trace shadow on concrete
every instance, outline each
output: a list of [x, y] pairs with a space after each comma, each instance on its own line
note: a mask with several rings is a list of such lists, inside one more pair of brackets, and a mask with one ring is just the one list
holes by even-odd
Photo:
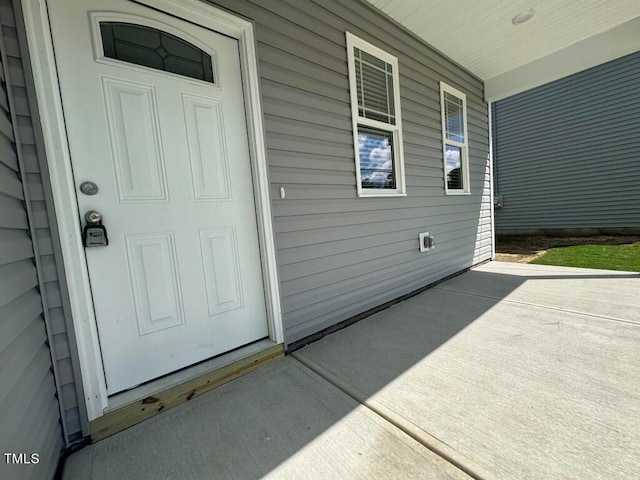
[[493, 264], [463, 274], [306, 348], [297, 353], [309, 366], [334, 378], [357, 398], [364, 398], [402, 417], [408, 428], [418, 427], [445, 447], [454, 447], [454, 459], [470, 466], [466, 471], [478, 478], [612, 478], [624, 471], [640, 475], [640, 462], [620, 452], [620, 441], [640, 446], [640, 437], [632, 432], [640, 426], [640, 412], [626, 417], [618, 413], [629, 410], [640, 398], [640, 387], [632, 393], [620, 389], [637, 379], [635, 353], [640, 345], [640, 299], [637, 294], [639, 274], [508, 264]]
[[[91, 476], [74, 478], [110, 479], [147, 478], [224, 478], [245, 479], [297, 477], [302, 478], [423, 478], [448, 478], [447, 468], [426, 453], [418, 455], [410, 439], [393, 435], [354, 400], [292, 358], [288, 357], [197, 398], [192, 401], [93, 446]], [[638, 299], [632, 294], [612, 307], [612, 292], [622, 295], [638, 286], [628, 283], [639, 276], [626, 273], [610, 274], [593, 272], [548, 274], [544, 266], [532, 272], [512, 264], [514, 272], [473, 270], [352, 325], [298, 351], [296, 355], [321, 366], [350, 384], [365, 396], [371, 398], [391, 386], [435, 352], [470, 328], [505, 299], [518, 303], [541, 303], [547, 309], [539, 319], [546, 321], [557, 314], [548, 309], [588, 310], [589, 314], [614, 316], [640, 323]], [[419, 413], [427, 399], [420, 394], [425, 384], [405, 393], [398, 391]], [[460, 459], [469, 461], [467, 472], [482, 477], [482, 461], [460, 455]], [[446, 401], [448, 379], [438, 378], [433, 386]], [[462, 347], [455, 351], [458, 359], [473, 359], [479, 352]], [[532, 322], [531, 318], [513, 317], [508, 323]], [[533, 282], [539, 286], [520, 292], [521, 286]], [[491, 378], [487, 378], [483, 388], [492, 388]], [[484, 412], [468, 412], [471, 418]], [[542, 467], [538, 478], [546, 477]], [[483, 395], [482, 388], [473, 395]]]

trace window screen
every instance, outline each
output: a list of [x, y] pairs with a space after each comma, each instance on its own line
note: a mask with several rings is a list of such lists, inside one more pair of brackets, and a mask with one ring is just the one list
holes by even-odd
[[444, 94], [444, 109], [446, 134], [447, 140], [451, 140], [462, 143], [465, 142], [463, 122], [464, 122], [463, 105], [463, 99], [455, 96], [450, 93], [445, 91]]
[[398, 59], [385, 51], [347, 32], [346, 36], [352, 118], [355, 146], [356, 174], [358, 179], [357, 192], [359, 196], [402, 196], [406, 195], [402, 141], [402, 128], [399, 83]]
[[393, 67], [384, 61], [358, 48], [354, 48], [354, 57], [359, 115], [363, 117], [395, 125], [393, 81]]
[[468, 155], [466, 94], [440, 81], [442, 127], [445, 180], [445, 192], [453, 194], [470, 193]]

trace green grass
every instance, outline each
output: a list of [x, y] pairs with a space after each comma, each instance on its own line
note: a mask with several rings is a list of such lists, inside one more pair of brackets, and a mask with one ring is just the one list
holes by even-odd
[[640, 242], [626, 245], [580, 245], [564, 247], [551, 248], [542, 256], [529, 263], [537, 264], [577, 267], [584, 268], [618, 270], [640, 272]]

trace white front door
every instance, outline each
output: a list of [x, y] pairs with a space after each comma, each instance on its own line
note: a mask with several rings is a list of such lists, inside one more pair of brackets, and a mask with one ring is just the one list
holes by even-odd
[[[85, 248], [108, 394], [120, 391], [267, 336], [268, 332], [237, 40], [125, 0], [51, 0], [48, 6], [79, 210], [82, 214], [91, 210], [100, 211], [110, 244]], [[85, 188], [87, 181], [97, 185], [97, 192]]]

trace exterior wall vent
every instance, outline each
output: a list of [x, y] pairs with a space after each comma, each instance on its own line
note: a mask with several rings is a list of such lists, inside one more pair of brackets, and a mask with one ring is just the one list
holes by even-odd
[[425, 252], [434, 248], [435, 248], [435, 242], [434, 237], [429, 235], [429, 232], [419, 233], [419, 242], [420, 252]]

